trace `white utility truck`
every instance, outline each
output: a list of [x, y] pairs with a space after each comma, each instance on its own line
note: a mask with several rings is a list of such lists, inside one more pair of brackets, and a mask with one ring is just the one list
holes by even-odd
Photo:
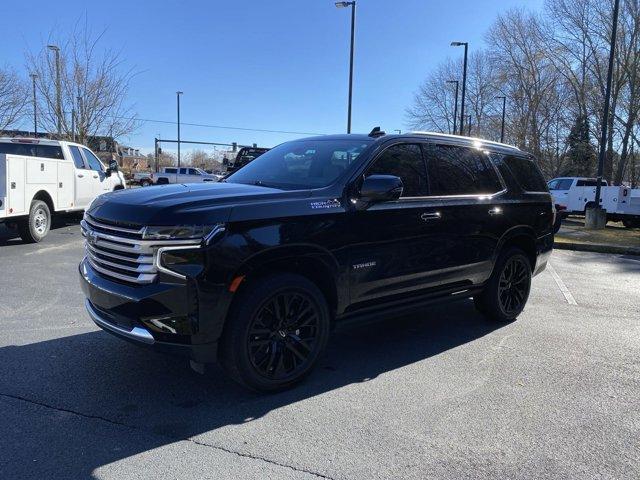
[[40, 242], [50, 230], [52, 214], [60, 212], [83, 211], [99, 194], [125, 188], [125, 181], [115, 161], [106, 168], [95, 154], [85, 146], [71, 142], [29, 138], [0, 138], [0, 223], [4, 222], [17, 228], [24, 242]]
[[[595, 193], [598, 179], [579, 177], [559, 177], [549, 181], [548, 186], [556, 205], [565, 207], [562, 211], [564, 216], [572, 214], [584, 215], [587, 208], [595, 207]], [[606, 210], [608, 220], [615, 221], [622, 221], [625, 226], [629, 228], [640, 227], [640, 189], [633, 189], [626, 186], [609, 186], [607, 182], [603, 180], [601, 184], [601, 191], [600, 206]]]
[[163, 167], [160, 172], [151, 174], [150, 178], [152, 182], [158, 185], [173, 183], [183, 183], [217, 182], [222, 177], [217, 175], [208, 173], [200, 168], [188, 167], [184, 168], [168, 167]]

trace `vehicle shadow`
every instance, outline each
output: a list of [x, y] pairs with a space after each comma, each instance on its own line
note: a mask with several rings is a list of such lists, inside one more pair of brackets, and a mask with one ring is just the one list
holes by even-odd
[[[57, 215], [52, 218], [52, 225], [49, 234], [55, 233], [65, 228], [79, 225], [82, 218], [82, 214], [74, 213]], [[24, 243], [20, 237], [17, 228], [10, 228], [4, 223], [0, 225], [0, 247], [5, 246], [16, 245]], [[44, 242], [48, 241], [51, 237], [45, 237]]]
[[[335, 332], [318, 368], [305, 382], [289, 391], [267, 395], [248, 392], [226, 378], [215, 365], [204, 376], [191, 371], [183, 359], [165, 356], [129, 344], [100, 331], [68, 336], [25, 345], [0, 348], [0, 397], [6, 421], [0, 423], [0, 450], [8, 461], [3, 469], [5, 478], [89, 478], [95, 469], [135, 455], [205, 433], [209, 436], [221, 427], [248, 423], [282, 407], [356, 383], [367, 382], [382, 374], [429, 358], [488, 334], [500, 326], [486, 321], [475, 310], [471, 301], [432, 308], [426, 313], [387, 320], [363, 327], [353, 327]], [[113, 423], [120, 431], [116, 436]]]

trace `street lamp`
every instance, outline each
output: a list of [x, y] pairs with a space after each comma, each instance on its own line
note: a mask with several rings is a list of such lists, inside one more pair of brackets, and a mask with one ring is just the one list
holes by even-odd
[[463, 135], [464, 121], [464, 114], [465, 100], [466, 88], [467, 66], [468, 42], [459, 42], [455, 41], [451, 42], [451, 46], [457, 47], [460, 46], [464, 46], [464, 53], [463, 74], [461, 98], [460, 129], [460, 134]]
[[502, 99], [502, 115], [501, 128], [500, 143], [504, 143], [505, 120], [506, 104], [506, 96], [497, 96], [496, 99]]
[[62, 126], [62, 117], [61, 94], [60, 65], [60, 50], [58, 46], [54, 45], [47, 45], [47, 48], [55, 52], [56, 83], [56, 103], [57, 125], [57, 132], [59, 137], [61, 136]]
[[36, 89], [36, 80], [38, 77], [38, 75], [34, 73], [29, 74], [29, 75], [32, 80], [32, 85], [33, 105], [33, 109], [34, 131], [34, 137], [37, 137], [37, 112]]
[[455, 84], [455, 101], [454, 105], [453, 126], [453, 134], [456, 134], [457, 128], [457, 119], [458, 97], [458, 93], [459, 81], [457, 80], [449, 80], [445, 83], [451, 84]]
[[356, 9], [356, 1], [344, 1], [335, 3], [336, 8], [346, 8], [350, 6], [352, 7], [351, 18], [351, 30], [350, 53], [349, 82], [348, 107], [347, 133], [351, 133], [352, 100], [353, 71], [354, 45], [355, 19]]
[[177, 148], [178, 148], [177, 152], [178, 168], [180, 168], [181, 157], [180, 142], [180, 97], [183, 93], [182, 91], [178, 91], [176, 92], [177, 102]]

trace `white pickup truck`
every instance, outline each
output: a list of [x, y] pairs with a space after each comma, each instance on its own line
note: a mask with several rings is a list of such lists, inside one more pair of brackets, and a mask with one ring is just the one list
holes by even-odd
[[179, 168], [173, 167], [163, 167], [159, 173], [152, 173], [150, 179], [154, 184], [159, 185], [173, 183], [189, 183], [212, 182], [217, 182], [221, 177], [217, 175], [208, 173], [200, 168], [188, 167], [183, 167]]
[[107, 169], [92, 151], [82, 145], [70, 142], [28, 138], [0, 138], [0, 223], [4, 222], [16, 227], [24, 242], [39, 242], [46, 236], [50, 228], [52, 214], [60, 212], [83, 211], [97, 195], [126, 187], [125, 180], [115, 161]]
[[[597, 180], [593, 178], [575, 177], [559, 177], [549, 181], [548, 186], [556, 205], [560, 206], [564, 215], [575, 214], [584, 215], [586, 209], [595, 205], [595, 195]], [[609, 186], [607, 182], [603, 180], [601, 184], [601, 191], [600, 206], [606, 210], [608, 220], [615, 221], [622, 221], [625, 226], [631, 228], [640, 227], [640, 189], [634, 189], [624, 186]]]

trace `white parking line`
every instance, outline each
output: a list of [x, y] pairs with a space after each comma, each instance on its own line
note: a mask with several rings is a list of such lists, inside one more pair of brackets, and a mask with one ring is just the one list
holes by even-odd
[[573, 305], [578, 305], [575, 299], [554, 268], [550, 263], [547, 264], [548, 268], [553, 278], [559, 289], [565, 298], [568, 304]]

